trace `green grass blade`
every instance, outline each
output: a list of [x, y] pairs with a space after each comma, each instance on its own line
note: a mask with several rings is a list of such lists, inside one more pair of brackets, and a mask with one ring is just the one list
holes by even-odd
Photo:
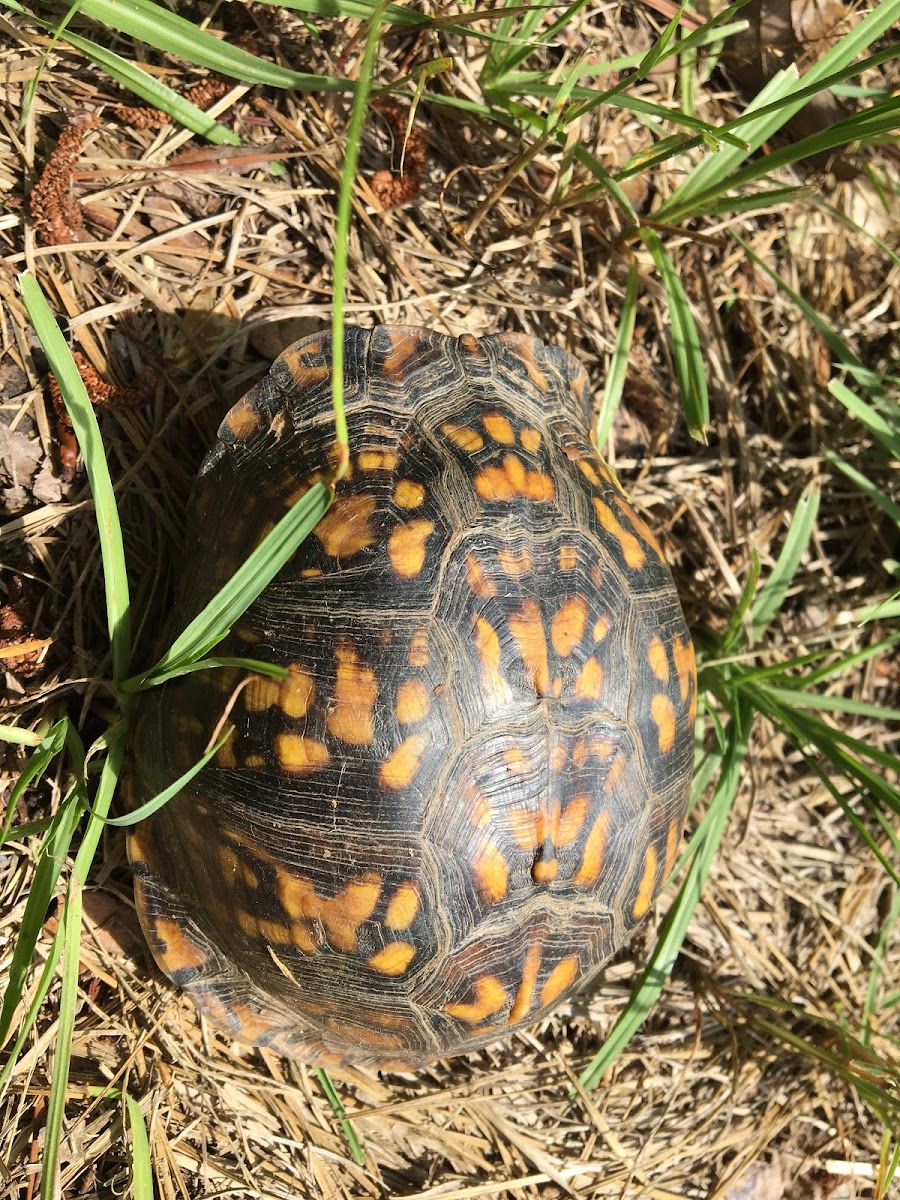
[[822, 337], [832, 352], [859, 385], [874, 395], [881, 396], [884, 390], [882, 379], [875, 372], [865, 366], [813, 307], [770, 266], [732, 229], [729, 234], [744, 250], [750, 259], [761, 268], [794, 303]]
[[41, 1186], [41, 1200], [55, 1200], [59, 1194], [57, 1176], [72, 1046], [77, 998], [82, 907], [82, 882], [74, 875], [70, 882], [61, 925], [64, 929], [63, 940], [63, 970], [58, 1023], [49, 1093], [42, 1161]]
[[252, 658], [234, 657], [204, 657], [182, 667], [156, 675], [149, 679], [139, 675], [123, 682], [119, 687], [122, 692], [137, 692], [166, 682], [171, 679], [200, 671], [217, 668], [236, 668], [261, 674], [284, 681], [290, 677], [289, 671], [277, 665]]
[[[506, 44], [509, 39], [501, 37], [494, 31], [477, 27], [471, 28], [470, 23], [481, 22], [482, 14], [477, 11], [466, 14], [457, 13], [446, 16], [433, 16], [396, 4], [388, 4], [384, 11], [385, 22], [391, 25], [435, 29], [439, 29], [456, 36]], [[377, 0], [259, 0], [266, 5], [333, 19], [371, 18], [377, 5]]]
[[106, 73], [123, 87], [154, 107], [168, 114], [175, 121], [213, 143], [240, 145], [242, 140], [229, 129], [208, 116], [204, 111], [184, 98], [136, 64], [93, 42], [28, 11], [15, 0], [4, 0], [6, 7], [31, 19], [42, 28], [53, 31], [55, 40], [64, 41], [81, 52], [94, 64], [103, 68]]
[[624, 386], [635, 326], [639, 277], [639, 267], [637, 259], [633, 257], [630, 262], [625, 294], [622, 305], [616, 341], [607, 376], [596, 425], [595, 442], [601, 454], [613, 424]]
[[780, 609], [814, 530], [820, 502], [820, 493], [816, 484], [809, 484], [804, 490], [794, 512], [787, 537], [772, 572], [758, 593], [751, 607], [751, 624], [754, 640], [758, 640]]
[[[95, 855], [117, 784], [121, 774], [124, 751], [122, 735], [109, 740], [109, 754], [103, 766], [92, 810], [74, 863], [72, 877], [78, 880], [86, 879]], [[64, 927], [61, 921], [49, 948], [43, 970], [24, 1019], [20, 1024], [19, 1033], [0, 1074], [0, 1093], [9, 1080], [54, 979], [63, 943]], [[5, 1040], [9, 1022], [4, 1028], [0, 1014], [0, 1045]], [[3, 1014], [5, 1014], [9, 995], [9, 986], [4, 999]], [[80, 816], [80, 805], [72, 803], [69, 807], [77, 810]], [[43, 919], [46, 906], [39, 916], [39, 926]], [[18, 1002], [16, 998], [12, 1003], [12, 1012]], [[31, 900], [30, 896], [26, 906], [26, 913]]]
[[26, 788], [36, 779], [41, 778], [49, 765], [62, 750], [65, 744], [68, 722], [68, 718], [64, 718], [52, 727], [39, 742], [37, 748], [11, 789], [0, 834], [0, 849], [6, 844], [17, 805]]
[[848, 697], [823, 694], [808, 691], [799, 681], [796, 687], [780, 687], [769, 685], [766, 690], [772, 698], [792, 707], [834, 712], [866, 717], [875, 720], [889, 722], [900, 722], [900, 711], [887, 707]]
[[[585, 7], [587, 0], [575, 0], [561, 15], [542, 30], [538, 32], [538, 26], [550, 6], [535, 6], [525, 13], [516, 38], [508, 44], [496, 42], [487, 57], [479, 81], [486, 94], [499, 81], [531, 56], [540, 45], [546, 45], [567, 28], [569, 24], [579, 11]], [[502, 24], [496, 32], [502, 33]]]
[[101, 46], [77, 35], [66, 32], [62, 38], [81, 51], [116, 82], [148, 104], [170, 116], [172, 120], [214, 144], [242, 145], [241, 138], [230, 129], [209, 116], [205, 111], [189, 101], [135, 64]]
[[40, 733], [20, 728], [16, 726], [0, 725], [0, 741], [23, 746], [34, 747], [41, 745], [43, 737]]
[[32, 276], [25, 274], [20, 277], [21, 293], [29, 316], [58, 382], [79, 443], [95, 504], [103, 565], [107, 613], [114, 679], [127, 677], [130, 655], [130, 605], [123, 543], [117, 508], [97, 419], [70, 351], [39, 285]]
[[751, 553], [751, 558], [747, 579], [737, 605], [732, 613], [720, 643], [720, 653], [725, 656], [746, 642], [744, 621], [753, 603], [761, 568], [758, 554], [754, 549]]
[[315, 1074], [330, 1104], [338, 1119], [355, 1162], [360, 1165], [365, 1165], [366, 1159], [365, 1153], [352, 1123], [346, 1115], [345, 1109], [330, 1078], [325, 1070], [321, 1068], [315, 1068]]
[[832, 396], [840, 402], [850, 414], [857, 418], [866, 428], [890, 453], [894, 459], [900, 461], [900, 432], [886, 420], [876, 408], [864, 401], [839, 380], [831, 380], [828, 389]]
[[706, 372], [699, 334], [686, 293], [676, 270], [661, 241], [652, 230], [641, 230], [641, 236], [656, 264], [667, 293], [672, 328], [671, 339], [673, 358], [685, 415], [689, 431], [697, 440], [706, 441], [706, 429], [710, 420]]
[[[741, 133], [746, 141], [746, 148], [730, 145], [722, 147], [713, 154], [707, 154], [654, 213], [654, 219], [664, 223], [677, 223], [693, 210], [698, 202], [698, 197], [707, 194], [717, 195], [719, 189], [740, 164], [777, 130], [783, 123], [782, 111], [778, 110], [741, 125]], [[748, 113], [788, 96], [797, 83], [798, 75], [796, 67], [792, 66], [774, 76], [744, 111]]]
[[316, 482], [278, 523], [213, 599], [188, 626], [151, 670], [140, 676], [140, 686], [148, 685], [157, 676], [188, 665], [225, 636], [233, 623], [259, 595], [325, 513], [331, 498], [331, 491], [324, 483]]
[[250, 84], [259, 83], [281, 88], [305, 91], [349, 90], [353, 85], [330, 76], [317, 76], [291, 70], [263, 60], [239, 47], [224, 42], [185, 18], [149, 0], [81, 0], [80, 11], [82, 15], [165, 52], [175, 55], [187, 61]]
[[335, 479], [342, 478], [349, 462], [348, 433], [343, 401], [346, 270], [348, 257], [353, 193], [355, 188], [358, 159], [369, 91], [371, 86], [379, 42], [379, 29], [386, 3], [379, 3], [374, 7], [366, 39], [345, 142], [344, 159], [337, 207], [333, 272], [332, 355], [332, 401], [335, 417], [336, 439], [340, 457]]
[[68, 854], [74, 833], [82, 814], [82, 807], [78, 797], [80, 785], [73, 785], [62, 803], [44, 840], [17, 935], [15, 948], [7, 973], [7, 981], [0, 1013], [0, 1046], [5, 1040], [11, 1027], [14, 1014], [22, 998], [29, 967], [64, 863]]
[[[688, 200], [671, 208], [662, 205], [656, 216], [660, 220], [676, 222], [688, 217], [710, 212], [711, 202], [718, 202], [723, 191], [735, 190], [759, 179], [768, 177], [775, 171], [857, 141], [875, 140], [884, 135], [894, 132], [900, 124], [900, 105], [892, 99], [871, 107], [804, 138], [793, 141], [726, 177], [717, 179]], [[703, 160], [701, 167], [707, 164], [717, 165], [720, 159], [717, 155]], [[727, 203], [716, 203], [717, 208], [727, 208]]]
[[130, 827], [151, 816], [171, 800], [214, 758], [218, 751], [234, 735], [235, 727], [231, 725], [205, 754], [174, 782], [147, 802], [128, 814], [118, 818], [100, 817], [96, 818], [111, 826], [122, 827]]
[[874, 484], [869, 477], [847, 463], [834, 453], [826, 450], [825, 457], [868, 497], [870, 501], [885, 512], [896, 524], [900, 525], [900, 506], [896, 503]]
[[154, 1194], [152, 1166], [148, 1136], [141, 1108], [137, 1101], [126, 1092], [124, 1096], [129, 1126], [131, 1133], [131, 1169], [133, 1200], [153, 1200]]

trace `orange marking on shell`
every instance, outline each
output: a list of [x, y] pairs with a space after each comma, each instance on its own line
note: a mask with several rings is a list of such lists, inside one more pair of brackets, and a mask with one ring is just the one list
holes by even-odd
[[568, 571], [572, 570], [577, 566], [578, 560], [578, 554], [577, 547], [570, 545], [564, 545], [559, 548], [558, 557], [559, 570]]
[[403, 578], [413, 578], [419, 575], [424, 564], [426, 551], [426, 541], [435, 528], [433, 522], [420, 518], [398, 526], [393, 530], [388, 541], [388, 554], [395, 573]]
[[638, 895], [633, 908], [633, 915], [636, 920], [640, 920], [648, 910], [653, 898], [655, 885], [657, 862], [657, 852], [656, 847], [652, 842], [647, 848], [644, 863], [644, 867], [638, 891]]
[[640, 570], [645, 565], [646, 559], [645, 551], [635, 535], [622, 527], [610, 507], [598, 498], [594, 498], [594, 505], [601, 527], [619, 543], [626, 563], [632, 570]]
[[487, 839], [478, 854], [470, 861], [475, 879], [476, 887], [483, 902], [487, 904], [496, 904], [504, 898], [507, 891], [509, 875], [509, 866], [500, 849], [492, 839]]
[[[348, 1021], [343, 1017], [325, 1017], [323, 1021], [324, 1026], [340, 1036], [345, 1043], [351, 1040], [364, 1044], [368, 1043], [389, 1049], [395, 1049], [405, 1044], [402, 1037], [384, 1030], [378, 1031], [372, 1028], [371, 1022], [378, 1020], [376, 1014], [367, 1015], [365, 1023]], [[336, 1063], [340, 1063], [343, 1056], [338, 1056]], [[321, 1065], [321, 1060], [316, 1058], [317, 1065]], [[389, 974], [398, 972], [384, 972]], [[369, 965], [373, 965], [371, 959]]]
[[482, 423], [489, 437], [497, 442], [508, 445], [515, 445], [515, 433], [509, 420], [502, 413], [492, 412], [484, 415], [482, 419]]
[[468, 1003], [457, 1003], [444, 1006], [443, 1011], [452, 1017], [460, 1019], [471, 1025], [479, 1024], [488, 1017], [501, 1010], [507, 1001], [507, 992], [501, 981], [494, 976], [483, 975], [476, 978], [474, 982], [475, 1001]]
[[382, 763], [379, 769], [379, 780], [382, 786], [394, 790], [400, 790], [409, 787], [421, 766], [424, 755], [430, 742], [430, 734], [417, 734], [404, 739], [397, 747], [386, 761]]
[[574, 983], [578, 976], [580, 964], [577, 956], [568, 956], [557, 963], [548, 976], [540, 992], [541, 1007], [545, 1007], [553, 1003]]
[[572, 751], [572, 760], [575, 765], [580, 768], [592, 758], [602, 761], [610, 757], [614, 751], [614, 747], [612, 743], [601, 738], [588, 736], [578, 739], [574, 744]]
[[171, 976], [181, 971], [203, 968], [207, 962], [207, 957], [204, 951], [188, 938], [180, 924], [166, 918], [158, 917], [153, 924], [152, 930], [155, 938], [163, 944], [163, 949], [155, 952], [156, 957], [165, 973]]
[[605, 781], [605, 789], [608, 793], [612, 793], [618, 785], [625, 772], [627, 761], [626, 757], [623, 753], [619, 753], [611, 763], [608, 770]]
[[299, 578], [317, 578], [322, 577], [323, 572], [320, 568], [314, 567], [310, 567], [308, 568], [303, 568], [299, 573]]
[[250, 712], [261, 712], [278, 703], [281, 688], [278, 680], [267, 676], [257, 675], [249, 683], [243, 694], [243, 700], [245, 709]]
[[595, 641], [599, 642], [605, 639], [609, 632], [611, 627], [611, 618], [605, 614], [599, 617], [594, 626], [593, 630], [593, 634]]
[[589, 794], [583, 793], [574, 797], [564, 809], [559, 819], [558, 827], [555, 832], [554, 840], [557, 846], [567, 846], [576, 840], [584, 826], [585, 821], [592, 804], [592, 798]]
[[305, 716], [312, 702], [315, 692], [315, 682], [312, 676], [305, 672], [295, 664], [291, 664], [289, 668], [289, 678], [281, 683], [280, 694], [280, 704], [283, 711], [288, 717], [296, 719]]
[[477, 654], [482, 664], [485, 690], [498, 703], [508, 701], [512, 695], [510, 687], [500, 671], [501, 648], [497, 632], [486, 618], [477, 615], [474, 622], [474, 642]]
[[510, 614], [508, 621], [510, 631], [516, 643], [523, 662], [530, 674], [537, 696], [547, 696], [552, 694], [549, 672], [547, 642], [541, 610], [537, 601], [528, 598], [523, 604], [519, 612]]
[[415, 678], [406, 681], [399, 686], [396, 696], [394, 710], [398, 721], [403, 724], [409, 724], [423, 719], [429, 710], [431, 698], [431, 691], [421, 679]]
[[275, 751], [282, 769], [292, 774], [307, 775], [326, 765], [330, 759], [328, 747], [321, 741], [296, 734], [282, 733], [275, 738]]
[[520, 441], [524, 449], [530, 453], [534, 454], [540, 450], [542, 442], [542, 436], [539, 430], [527, 427], [521, 430], [520, 437]]
[[[231, 1002], [226, 1006], [222, 1006], [218, 1016], [212, 1012], [206, 1012], [211, 1020], [244, 1043], [252, 1045], [256, 1044], [280, 1025], [277, 1019], [268, 1017], [247, 1005], [239, 1002]], [[201, 1006], [206, 1010], [206, 1003]]]
[[255, 940], [258, 938], [259, 932], [258, 922], [254, 914], [248, 911], [241, 909], [235, 909], [234, 917], [239, 928], [248, 938]]
[[292, 922], [290, 933], [291, 940], [307, 953], [315, 953], [318, 948], [310, 930], [318, 923], [324, 926], [329, 941], [336, 950], [344, 952], [356, 951], [358, 943], [358, 930], [362, 923], [370, 918], [378, 902], [382, 885], [381, 877], [376, 872], [367, 872], [360, 876], [350, 879], [341, 891], [331, 898], [319, 896], [308, 877], [291, 874], [282, 869], [276, 872], [276, 890], [282, 909]]
[[244, 758], [243, 767], [257, 769], [266, 765], [266, 761], [265, 757], [259, 754], [249, 754]]
[[484, 501], [507, 501], [522, 497], [538, 502], [552, 501], [556, 493], [552, 478], [543, 472], [528, 470], [516, 455], [509, 453], [504, 456], [502, 466], [486, 466], [475, 476], [474, 484], [477, 495]]
[[215, 759], [216, 766], [225, 769], [236, 769], [239, 765], [234, 746], [235, 734], [233, 734], [219, 749], [216, 754]]
[[593, 486], [598, 488], [602, 486], [602, 481], [600, 476], [590, 461], [586, 459], [580, 458], [576, 460], [578, 468], [584, 476]]
[[[416, 949], [412, 944], [404, 942], [394, 942], [387, 945], [367, 960], [368, 966], [382, 974], [394, 977], [401, 975], [406, 971], [416, 953]], [[366, 1038], [370, 1038], [370, 1031], [366, 1030]]]
[[370, 522], [376, 506], [376, 497], [365, 494], [342, 496], [335, 501], [315, 527], [313, 531], [327, 555], [337, 558], [350, 557], [378, 540]]
[[291, 939], [293, 944], [305, 954], [312, 955], [318, 953], [320, 948], [314, 937], [308, 924], [298, 922], [291, 925]]
[[663, 684], [669, 680], [669, 665], [664, 644], [658, 635], [654, 635], [647, 648], [647, 659], [654, 674]]
[[586, 840], [581, 863], [578, 870], [573, 877], [574, 882], [582, 886], [592, 886], [597, 882], [603, 869], [610, 822], [610, 810], [603, 810], [596, 817]]
[[408, 365], [415, 356], [418, 349], [419, 337], [417, 333], [395, 329], [390, 330], [390, 350], [382, 361], [382, 371], [389, 378], [395, 381], [402, 381], [406, 374]]
[[693, 682], [695, 695], [696, 693], [696, 670], [693, 644], [689, 638], [683, 642], [680, 636], [676, 635], [673, 641], [673, 656], [679, 681], [680, 693], [682, 702], [686, 702]]
[[[129, 858], [132, 864], [144, 863], [155, 873], [159, 873], [161, 865], [159, 851], [153, 832], [154, 827], [152, 821], [145, 821], [131, 827], [126, 831]], [[137, 801], [133, 796], [130, 781], [127, 787], [127, 800], [128, 808], [132, 809], [137, 806]], [[136, 877], [135, 882], [137, 888], [138, 881]]]
[[393, 495], [393, 501], [399, 507], [406, 509], [413, 509], [419, 507], [426, 500], [426, 487], [419, 482], [404, 479], [398, 481], [395, 485]]
[[596, 700], [600, 698], [602, 692], [604, 677], [603, 667], [595, 657], [590, 657], [585, 662], [576, 679], [574, 687], [574, 695], [579, 698]]
[[649, 545], [662, 563], [666, 561], [660, 544], [648, 525], [634, 510], [622, 496], [615, 496], [614, 502], [619, 510], [629, 522], [634, 530], [645, 543]]
[[483, 564], [475, 554], [468, 554], [466, 560], [466, 575], [469, 586], [474, 593], [482, 598], [490, 598], [496, 596], [497, 590], [493, 581], [487, 574]]
[[427, 633], [423, 630], [416, 630], [412, 636], [408, 656], [409, 665], [417, 667], [423, 667], [428, 665], [430, 657], [430, 652]]
[[550, 769], [555, 773], [562, 771], [565, 767], [568, 755], [567, 745], [563, 742], [559, 741], [552, 744], [550, 751]]
[[356, 464], [361, 471], [372, 472], [381, 470], [390, 471], [395, 470], [398, 464], [398, 456], [396, 452], [384, 449], [368, 449], [359, 451], [356, 457]]
[[236, 439], [240, 441], [249, 437], [261, 428], [262, 422], [258, 411], [250, 404], [242, 401], [233, 407], [224, 419], [224, 424]]
[[563, 603], [551, 619], [551, 641], [555, 651], [562, 657], [569, 656], [582, 639], [585, 631], [588, 612], [588, 605], [585, 596], [578, 595], [570, 598]]
[[419, 910], [421, 899], [418, 885], [411, 880], [402, 884], [396, 889], [388, 903], [384, 921], [386, 927], [395, 931], [404, 930], [410, 927]]
[[525, 957], [520, 985], [517, 991], [514, 1003], [509, 1015], [509, 1024], [513, 1025], [525, 1019], [531, 1011], [536, 983], [540, 968], [541, 960], [541, 947], [537, 945], [528, 946]]
[[356, 951], [358, 944], [358, 930], [361, 924], [372, 916], [380, 895], [382, 884], [381, 877], [375, 872], [366, 872], [363, 876], [349, 880], [345, 887], [331, 899], [321, 901], [320, 917], [328, 933], [329, 941], [340, 951]]
[[260, 918], [257, 922], [258, 936], [270, 943], [277, 945], [291, 945], [293, 940], [291, 928], [286, 925], [276, 921]]
[[220, 845], [218, 848], [218, 856], [220, 865], [223, 875], [228, 880], [238, 875], [239, 871], [239, 860], [238, 856], [232, 848], [227, 845]]
[[533, 851], [549, 842], [555, 842], [560, 813], [557, 801], [548, 812], [546, 798], [541, 797], [538, 808], [526, 808], [519, 806], [508, 809], [507, 819], [509, 829], [520, 848]]
[[374, 671], [363, 664], [349, 639], [341, 639], [334, 651], [337, 663], [334, 689], [333, 706], [327, 717], [327, 730], [334, 736], [351, 745], [371, 745], [374, 740], [374, 717], [378, 688]]
[[675, 744], [676, 728], [676, 714], [671, 700], [666, 693], [657, 693], [651, 701], [651, 714], [658, 731], [658, 746], [660, 753], [665, 754], [669, 752]]
[[555, 857], [546, 859], [537, 859], [533, 862], [531, 870], [531, 877], [536, 884], [550, 883], [557, 877], [559, 865], [558, 861]]
[[529, 767], [529, 760], [524, 751], [520, 747], [515, 746], [506, 748], [503, 757], [509, 773], [519, 776], [527, 774]]
[[526, 545], [516, 548], [500, 548], [497, 553], [499, 564], [504, 573], [513, 578], [520, 578], [530, 572], [533, 567], [533, 559], [531, 551]]
[[484, 445], [484, 439], [477, 431], [471, 428], [457, 425], [451, 422], [447, 422], [440, 426], [441, 433], [462, 450], [470, 453], [481, 450]]
[[322, 355], [322, 343], [318, 341], [313, 345], [307, 346], [302, 353], [298, 355], [291, 346], [280, 356], [279, 361], [285, 365], [290, 373], [293, 386], [297, 391], [317, 386], [330, 378], [331, 369], [329, 364], [324, 362], [314, 363], [313, 359]]
[[661, 883], [665, 882], [673, 869], [678, 848], [681, 839], [682, 823], [680, 817], [676, 816], [670, 823], [667, 831], [664, 864]]

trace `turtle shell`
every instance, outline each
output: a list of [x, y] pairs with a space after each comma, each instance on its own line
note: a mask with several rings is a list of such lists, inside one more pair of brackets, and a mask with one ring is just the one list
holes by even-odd
[[[235, 734], [177, 797], [128, 835], [139, 913], [157, 963], [214, 1021], [240, 1040], [320, 1063], [412, 1064], [472, 1049], [545, 1015], [593, 976], [645, 916], [674, 862], [681, 836], [691, 772], [696, 691], [693, 648], [661, 548], [590, 443], [590, 395], [584, 370], [571, 356], [527, 336], [452, 337], [402, 326], [347, 330], [343, 352], [351, 464], [328, 513], [215, 652], [266, 660], [288, 669], [284, 682], [228, 667], [190, 674], [142, 695], [132, 746], [131, 803], [146, 802], [195, 763], [226, 714]], [[188, 541], [172, 625], [176, 634], [207, 602], [286, 511], [334, 462], [330, 337], [301, 340], [283, 353], [266, 378], [228, 413], [199, 474], [188, 516]]]

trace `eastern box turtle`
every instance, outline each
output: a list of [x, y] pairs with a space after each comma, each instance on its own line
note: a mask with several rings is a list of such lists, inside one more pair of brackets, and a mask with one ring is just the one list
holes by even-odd
[[[158, 964], [215, 1022], [240, 1040], [320, 1063], [412, 1064], [472, 1049], [545, 1015], [603, 966], [646, 913], [676, 859], [689, 789], [697, 685], [691, 640], [660, 547], [590, 443], [591, 404], [585, 370], [568, 354], [527, 336], [450, 337], [404, 326], [346, 331], [345, 366], [351, 466], [328, 513], [216, 651], [271, 661], [290, 670], [286, 682], [225, 668], [194, 673], [144, 694], [135, 733], [131, 802], [141, 804], [197, 761], [230, 700], [235, 735], [175, 799], [129, 834], [139, 913]], [[228, 413], [196, 483], [174, 625], [183, 628], [333, 458], [329, 336], [302, 339], [283, 353], [266, 378]]]

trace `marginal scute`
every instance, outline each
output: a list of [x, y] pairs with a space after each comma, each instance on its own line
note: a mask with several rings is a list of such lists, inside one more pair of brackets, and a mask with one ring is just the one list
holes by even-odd
[[346, 328], [343, 361], [349, 461], [341, 479], [329, 384], [334, 366], [329, 333], [296, 343], [226, 418], [203, 466], [186, 522], [187, 544], [168, 640], [187, 627], [263, 536], [316, 481], [334, 486], [335, 502], [217, 649], [224, 658], [264, 659], [287, 673], [280, 679], [235, 666], [185, 675], [138, 696], [128, 802], [135, 809], [189, 770], [221, 723], [232, 736], [169, 804], [128, 834], [138, 913], [159, 964], [229, 1036], [322, 1065], [412, 1066], [481, 1046], [540, 1017], [592, 977], [645, 917], [678, 858], [689, 790], [697, 684], [693, 648], [659, 544], [591, 443], [591, 398], [584, 370], [564, 351], [519, 334], [451, 337], [411, 327]]

